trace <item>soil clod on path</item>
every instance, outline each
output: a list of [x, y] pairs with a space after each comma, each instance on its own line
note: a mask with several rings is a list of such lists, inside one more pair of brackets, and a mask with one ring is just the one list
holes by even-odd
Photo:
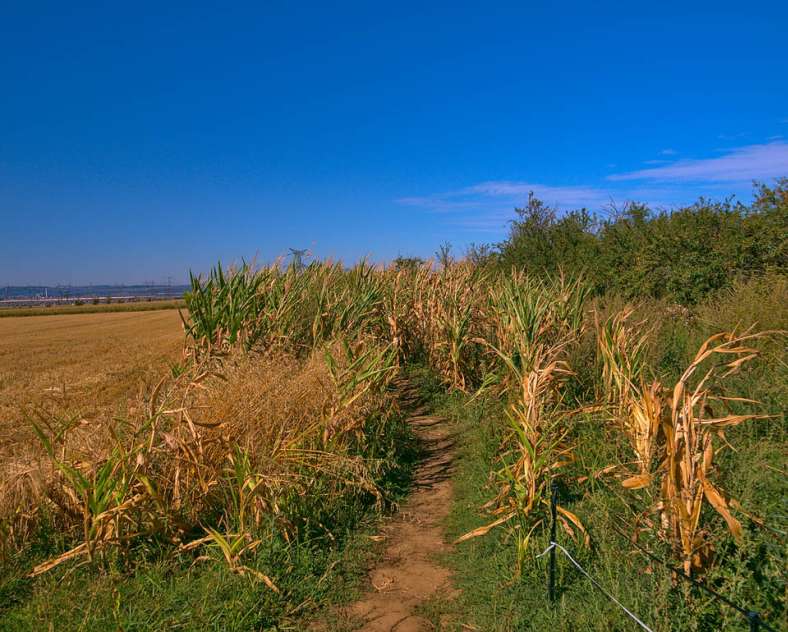
[[452, 498], [451, 476], [454, 442], [448, 423], [441, 418], [428, 415], [419, 409], [409, 420], [423, 447], [424, 457], [415, 472], [413, 490], [400, 509], [382, 529], [386, 544], [384, 556], [370, 572], [370, 590], [365, 596], [347, 608], [347, 615], [362, 622], [361, 631], [366, 632], [418, 632], [436, 629], [431, 623], [419, 614], [419, 606], [436, 595], [451, 596], [454, 591], [451, 585], [450, 572], [437, 561], [440, 554], [449, 550], [450, 545], [444, 541], [443, 523], [449, 512]]

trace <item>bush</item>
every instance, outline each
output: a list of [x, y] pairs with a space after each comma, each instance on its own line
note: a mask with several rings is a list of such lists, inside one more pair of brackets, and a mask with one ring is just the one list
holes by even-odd
[[512, 224], [509, 238], [498, 246], [494, 264], [506, 271], [516, 268], [539, 274], [553, 274], [560, 269], [572, 275], [585, 274], [598, 293], [615, 292], [627, 298], [644, 297], [663, 298], [686, 305], [694, 305], [713, 292], [729, 287], [738, 279], [747, 278], [770, 271], [785, 272], [788, 259], [788, 178], [782, 178], [772, 187], [756, 184], [754, 201], [749, 206], [731, 201], [713, 202], [703, 199], [690, 206], [670, 212], [655, 212], [644, 206], [633, 203], [613, 218], [601, 221], [583, 208], [560, 215], [531, 194], [525, 209], [515, 209], [518, 217]]

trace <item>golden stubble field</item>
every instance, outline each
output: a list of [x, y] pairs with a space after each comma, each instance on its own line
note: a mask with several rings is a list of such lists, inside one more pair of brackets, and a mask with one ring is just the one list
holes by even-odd
[[0, 323], [0, 437], [8, 438], [24, 424], [24, 411], [32, 411], [37, 407], [55, 404], [74, 411], [88, 420], [101, 412], [124, 406], [128, 399], [139, 393], [141, 386], [157, 379], [181, 356], [184, 335], [177, 309], [149, 312], [126, 312], [1, 318]]

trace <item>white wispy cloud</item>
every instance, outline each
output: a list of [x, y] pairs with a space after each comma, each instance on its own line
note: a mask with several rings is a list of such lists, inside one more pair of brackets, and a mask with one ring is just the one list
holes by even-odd
[[622, 208], [627, 202], [641, 202], [655, 209], [670, 209], [690, 204], [702, 196], [722, 199], [732, 193], [746, 198], [753, 180], [768, 181], [777, 177], [788, 176], [788, 142], [778, 141], [726, 150], [723, 155], [708, 159], [660, 160], [645, 161], [650, 167], [630, 172], [611, 174], [597, 184], [581, 185], [552, 185], [526, 180], [489, 180], [446, 192], [400, 198], [398, 203], [447, 215], [451, 224], [476, 232], [500, 233], [513, 217], [513, 208], [525, 206], [530, 191], [548, 205], [561, 210], [584, 208], [597, 212], [613, 207]]
[[487, 215], [511, 215], [512, 207], [524, 205], [530, 192], [549, 205], [560, 208], [597, 207], [606, 206], [612, 200], [608, 189], [583, 186], [554, 186], [531, 182], [502, 180], [483, 182], [456, 190], [424, 196], [414, 196], [397, 199], [400, 204], [425, 208], [435, 212], [444, 213], [470, 212], [476, 210], [485, 210]]
[[739, 132], [735, 133], [724, 133], [718, 134], [717, 138], [720, 140], [731, 141], [740, 141], [747, 137], [747, 133], [743, 132]]
[[670, 156], [675, 155], [678, 153], [675, 149], [669, 148], [667, 148], [660, 151], [660, 155], [666, 156]]
[[776, 141], [771, 143], [751, 145], [731, 150], [723, 156], [704, 159], [682, 160], [663, 166], [644, 169], [626, 173], [614, 174], [607, 177], [610, 182], [644, 180], [668, 182], [745, 182], [753, 180], [764, 180], [788, 175], [788, 143]]
[[527, 199], [528, 194], [532, 192], [539, 198], [549, 204], [560, 207], [571, 206], [592, 206], [606, 203], [610, 201], [609, 193], [603, 189], [584, 186], [554, 186], [537, 183], [513, 181], [486, 181], [462, 190], [466, 194], [472, 195], [476, 194], [491, 197], [499, 197], [516, 198], [522, 200]]
[[634, 198], [626, 198], [613, 187], [571, 186], [556, 186], [526, 181], [493, 180], [482, 182], [456, 190], [423, 196], [408, 197], [397, 200], [400, 204], [421, 208], [433, 212], [447, 215], [449, 223], [462, 229], [476, 233], [501, 234], [514, 216], [513, 209], [525, 206], [530, 192], [549, 206], [562, 210], [567, 210], [585, 207], [595, 211], [600, 211], [614, 205], [621, 206], [627, 201]]

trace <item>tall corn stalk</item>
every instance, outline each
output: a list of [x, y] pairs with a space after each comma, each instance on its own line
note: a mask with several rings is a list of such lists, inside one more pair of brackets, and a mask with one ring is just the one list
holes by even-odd
[[[714, 435], [721, 435], [724, 428], [750, 420], [769, 416], [750, 413], [737, 414], [729, 411], [734, 403], [757, 403], [743, 398], [725, 396], [721, 387], [722, 379], [734, 373], [757, 356], [759, 351], [747, 343], [775, 332], [737, 334], [733, 332], [718, 333], [706, 340], [671, 391], [655, 380], [647, 384], [643, 354], [648, 334], [637, 334], [627, 322], [633, 310], [627, 309], [611, 317], [602, 327], [597, 321], [598, 348], [603, 364], [602, 375], [607, 401], [614, 405], [619, 426], [626, 435], [637, 457], [639, 473], [624, 480], [622, 484], [629, 489], [648, 488], [656, 477], [659, 491], [659, 499], [655, 506], [660, 515], [662, 533], [669, 541], [687, 573], [702, 568], [712, 549], [708, 527], [702, 523], [704, 499], [725, 521], [731, 534], [738, 539], [742, 533], [741, 525], [731, 511], [740, 506], [709, 480], [713, 471]], [[715, 415], [714, 407], [724, 407], [728, 414]], [[696, 383], [691, 382], [704, 366], [708, 367]], [[723, 361], [708, 366], [715, 358]]]
[[472, 343], [474, 308], [474, 289], [478, 280], [471, 267], [457, 264], [444, 268], [440, 276], [436, 276], [434, 285], [435, 289], [433, 296], [434, 301], [431, 312], [434, 316], [436, 330], [436, 340], [433, 351], [443, 368], [444, 375], [451, 386], [459, 390], [465, 391], [471, 375], [470, 350]]
[[[546, 284], [517, 273], [501, 280], [490, 292], [491, 320], [495, 331], [493, 341], [483, 341], [499, 360], [503, 373], [501, 382], [509, 400], [506, 411], [507, 430], [499, 456], [500, 467], [496, 472], [497, 494], [488, 504], [496, 520], [461, 537], [458, 541], [485, 534], [494, 527], [516, 519], [521, 525], [517, 532], [518, 548], [518, 569], [528, 547], [532, 533], [543, 521], [551, 480], [560, 469], [573, 460], [573, 447], [566, 442], [570, 415], [563, 403], [563, 387], [572, 372], [566, 359], [568, 347], [575, 342], [582, 328], [583, 290], [579, 283]], [[568, 533], [576, 533], [571, 525], [585, 533], [581, 520], [564, 508], [559, 506], [559, 519]]]
[[[394, 350], [389, 347], [375, 348], [372, 344], [357, 343], [353, 346], [343, 339], [341, 343], [342, 356], [337, 359], [337, 354], [330, 349], [325, 349], [325, 360], [333, 382], [335, 394], [324, 416], [323, 443], [328, 445], [336, 441], [338, 437], [354, 434], [359, 437], [361, 431], [360, 423], [364, 418], [347, 414], [358, 400], [372, 390], [379, 392], [386, 383], [391, 379], [396, 368]], [[362, 350], [364, 346], [370, 347], [366, 350]]]
[[265, 276], [255, 272], [244, 262], [240, 269], [225, 272], [220, 264], [212, 269], [207, 279], [203, 280], [190, 272], [190, 290], [184, 295], [189, 315], [188, 320], [181, 314], [187, 336], [194, 340], [201, 352], [224, 351], [238, 343], [249, 345], [254, 336], [254, 331], [249, 326], [256, 321], [260, 306], [258, 294], [265, 280]]
[[[732, 535], [739, 540], [742, 534], [741, 525], [730, 510], [739, 504], [725, 495], [710, 479], [713, 467], [714, 448], [713, 435], [722, 433], [724, 428], [735, 426], [747, 420], [765, 418], [770, 416], [748, 413], [737, 414], [730, 411], [730, 404], [735, 402], [754, 403], [750, 400], [723, 395], [716, 382], [734, 373], [758, 355], [757, 349], [746, 344], [773, 332], [747, 333], [724, 332], [712, 336], [702, 344], [693, 360], [673, 388], [669, 414], [664, 418], [665, 453], [662, 465], [661, 500], [659, 507], [664, 526], [674, 545], [674, 549], [683, 562], [685, 573], [701, 567], [711, 547], [707, 537], [709, 533], [701, 521], [704, 498], [724, 519]], [[691, 382], [706, 360], [722, 359], [720, 364], [712, 364], [695, 383]], [[726, 414], [714, 413], [714, 407], [726, 409]]]
[[645, 351], [650, 334], [642, 331], [644, 323], [630, 324], [629, 320], [634, 311], [631, 307], [611, 316], [603, 325], [596, 316], [597, 348], [602, 366], [602, 378], [605, 400], [614, 408], [614, 419], [626, 435], [635, 454], [639, 473], [623, 481], [625, 487], [636, 489], [648, 486], [651, 479], [651, 469], [663, 406], [662, 386], [654, 380], [650, 384], [646, 376]]

